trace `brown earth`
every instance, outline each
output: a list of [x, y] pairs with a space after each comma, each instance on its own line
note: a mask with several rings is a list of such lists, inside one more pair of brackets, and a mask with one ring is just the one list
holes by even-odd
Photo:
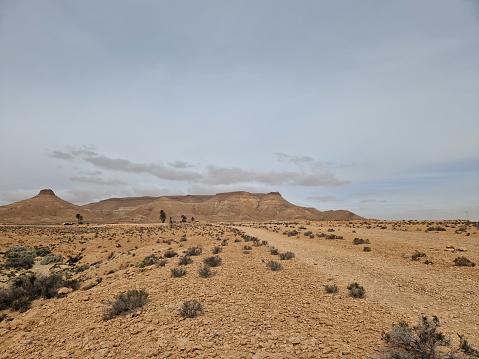
[[[479, 239], [477, 223], [459, 222], [380, 222], [374, 221], [304, 222], [244, 223], [232, 224], [188, 223], [168, 225], [34, 226], [0, 226], [0, 252], [14, 245], [36, 246], [45, 245], [64, 257], [82, 255], [82, 259], [73, 266], [50, 265], [48, 270], [71, 275], [83, 282], [82, 288], [62, 298], [36, 300], [31, 309], [23, 313], [3, 311], [8, 317], [0, 323], [0, 358], [194, 358], [364, 358], [381, 347], [381, 333], [402, 319], [415, 325], [420, 315], [438, 315], [442, 324], [442, 330], [457, 345], [456, 333], [465, 334], [471, 343], [479, 345], [479, 294], [478, 267], [456, 267], [452, 261], [462, 255], [479, 265]], [[149, 302], [140, 310], [105, 321], [102, 316], [110, 301], [119, 293], [132, 289], [145, 289], [149, 294]], [[151, 254], [164, 255], [168, 247], [179, 253], [193, 246], [202, 246], [202, 255], [192, 257], [193, 263], [186, 266], [186, 276], [174, 279], [169, 271], [178, 265], [178, 257], [168, 259], [165, 267], [139, 265], [144, 257]], [[221, 266], [213, 268], [214, 277], [202, 279], [196, 272], [203, 259], [212, 255], [213, 247], [220, 247]], [[200, 300], [205, 310], [197, 318], [184, 319], [178, 313], [184, 300]], [[347, 285], [356, 281], [366, 289], [366, 297], [361, 299], [348, 296]], [[269, 251], [273, 246], [281, 252], [290, 251], [295, 253], [294, 259], [281, 261]], [[281, 271], [271, 271], [265, 264], [273, 260], [284, 266]], [[3, 282], [20, 273], [9, 269], [2, 269]], [[327, 294], [324, 287], [328, 284], [337, 284], [338, 294]], [[370, 244], [353, 245], [354, 238], [368, 239]], [[410, 260], [415, 251], [425, 253], [418, 261]], [[327, 239], [319, 234], [342, 236], [344, 239]], [[442, 227], [445, 231], [424, 231], [428, 227]], [[366, 246], [372, 248], [368, 253], [362, 249]]]
[[232, 192], [213, 195], [199, 195], [147, 197], [113, 198], [81, 206], [74, 205], [56, 196], [52, 190], [44, 189], [35, 197], [0, 207], [0, 224], [60, 224], [66, 222], [76, 222], [76, 214], [81, 214], [85, 223], [95, 224], [108, 223], [158, 223], [160, 219], [160, 211], [163, 210], [167, 216], [167, 221], [180, 221], [183, 214], [188, 220], [221, 221], [237, 221], [246, 220], [250, 221], [279, 220], [357, 220], [363, 218], [348, 211], [342, 210], [322, 212], [316, 209], [297, 206], [287, 201], [277, 192], [264, 193]]

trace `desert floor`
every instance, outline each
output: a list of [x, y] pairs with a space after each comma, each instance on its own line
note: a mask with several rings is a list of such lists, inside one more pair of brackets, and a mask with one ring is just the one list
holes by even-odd
[[[442, 323], [441, 329], [457, 345], [457, 333], [465, 335], [472, 344], [479, 346], [479, 229], [466, 222], [371, 221], [345, 222], [201, 223], [142, 225], [62, 226], [0, 226], [0, 253], [13, 246], [48, 246], [54, 253], [64, 256], [63, 264], [36, 265], [31, 270], [41, 273], [58, 272], [81, 281], [82, 287], [60, 298], [35, 300], [27, 312], [2, 311], [5, 318], [0, 324], [0, 358], [354, 358], [363, 358], [378, 352], [383, 345], [381, 333], [400, 321], [416, 324], [420, 315], [437, 315]], [[131, 289], [146, 289], [149, 302], [139, 310], [107, 320], [102, 317], [111, 300], [118, 294]], [[186, 265], [186, 276], [172, 278], [171, 269], [176, 268], [183, 251], [195, 246], [202, 246], [202, 255], [191, 256], [193, 263]], [[212, 268], [213, 276], [206, 278], [199, 277], [198, 270], [204, 258], [212, 256], [215, 246], [222, 261], [220, 266]], [[183, 318], [179, 311], [184, 301], [197, 300], [203, 305], [203, 312], [195, 318]], [[4, 255], [0, 255], [0, 286], [7, 287], [12, 279], [25, 272], [4, 267]], [[154, 254], [160, 259], [169, 248], [179, 255], [168, 259], [165, 266], [140, 264], [146, 256]], [[365, 290], [365, 298], [354, 298], [348, 295], [347, 285], [358, 282]], [[464, 256], [478, 265], [474, 267], [454, 266], [454, 258]], [[270, 253], [272, 246], [281, 253], [294, 252], [294, 259], [284, 260]], [[272, 271], [265, 264], [275, 260], [283, 266], [282, 270]], [[325, 285], [336, 284], [339, 290], [336, 294], [326, 293]], [[354, 238], [369, 240], [366, 244], [353, 245]], [[77, 263], [66, 265], [67, 258], [81, 258]], [[442, 227], [442, 231], [425, 231], [429, 227]], [[414, 253], [423, 253], [416, 261], [411, 259]], [[325, 239], [327, 235], [339, 236], [343, 239]]]

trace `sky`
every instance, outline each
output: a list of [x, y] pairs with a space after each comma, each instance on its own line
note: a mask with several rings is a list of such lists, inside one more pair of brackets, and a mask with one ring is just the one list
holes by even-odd
[[390, 219], [479, 219], [479, 2], [475, 0], [328, 1], [316, 0], [201, 0], [195, 1], [175, 0], [81, 0], [0, 0], [0, 206], [35, 196], [42, 188], [50, 188], [63, 199], [79, 205], [113, 197], [209, 194], [231, 191], [267, 192], [278, 191], [289, 203], [325, 210], [345, 209], [367, 218]]

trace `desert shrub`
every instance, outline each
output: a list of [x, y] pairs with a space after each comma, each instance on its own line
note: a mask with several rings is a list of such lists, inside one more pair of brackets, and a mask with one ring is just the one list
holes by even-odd
[[157, 262], [157, 266], [162, 267], [163, 267], [169, 262], [165, 259], [161, 259]]
[[140, 262], [139, 267], [142, 267], [154, 265], [158, 263], [159, 259], [156, 254], [152, 254], [142, 258], [144, 259]]
[[194, 247], [191, 247], [186, 250], [185, 255], [190, 256], [197, 256], [202, 254], [202, 247], [198, 246]]
[[293, 252], [288, 251], [284, 253], [280, 253], [279, 255], [279, 259], [282, 260], [289, 260], [293, 258], [295, 257], [293, 256], [295, 256]]
[[314, 233], [313, 235], [312, 231], [307, 231], [306, 233], [305, 231], [303, 235], [306, 237], [314, 238]]
[[181, 277], [185, 275], [186, 275], [187, 270], [183, 267], [176, 267], [171, 269], [171, 273], [172, 277]]
[[212, 257], [208, 257], [203, 260], [204, 264], [205, 264], [211, 267], [216, 267], [221, 265], [222, 261], [221, 257], [217, 256], [210, 256]]
[[476, 348], [469, 344], [468, 342], [463, 335], [458, 335], [460, 342], [458, 350], [469, 356], [471, 358], [479, 358], [479, 349]]
[[129, 290], [129, 291], [120, 293], [113, 300], [109, 302], [110, 307], [104, 311], [103, 319], [108, 320], [113, 318], [119, 315], [130, 313], [134, 310], [143, 306], [147, 303], [148, 299], [148, 293], [144, 290]]
[[338, 292], [338, 288], [337, 285], [333, 284], [327, 284], [329, 285], [325, 285], [325, 291], [328, 293], [336, 293]]
[[2, 313], [1, 315], [0, 313], [0, 323], [5, 320], [7, 320], [9, 318], [7, 314], [6, 313]]
[[330, 235], [324, 235], [324, 238], [327, 239], [331, 240], [338, 239], [338, 240], [343, 239], [343, 236], [332, 234], [328, 234]]
[[20, 246], [13, 246], [8, 249], [5, 253], [5, 259], [6, 257], [5, 266], [6, 268], [29, 269], [33, 266], [34, 262], [35, 253], [31, 251], [28, 247]]
[[333, 232], [336, 231], [332, 228], [328, 228], [327, 232]]
[[171, 249], [169, 249], [165, 251], [164, 256], [166, 258], [172, 258], [178, 255], [178, 253]]
[[34, 252], [35, 256], [38, 256], [43, 257], [47, 255], [51, 254], [51, 251], [49, 247], [45, 247], [42, 246], [34, 248]]
[[226, 239], [224, 239], [221, 244], [221, 246], [227, 246], [228, 244], [228, 240]]
[[[382, 334], [382, 339], [386, 342], [387, 346], [383, 351], [380, 358], [385, 359], [413, 359], [417, 358], [426, 359], [457, 359], [462, 358], [457, 351], [450, 350], [450, 342], [441, 331], [437, 331], [440, 325], [439, 320], [436, 316], [430, 317], [422, 316], [416, 326], [410, 327], [408, 323], [403, 322], [393, 325], [390, 331]], [[468, 350], [470, 346], [468, 345], [464, 348]]]
[[222, 248], [217, 246], [216, 245], [213, 249], [212, 253], [215, 254], [219, 254], [222, 250]]
[[368, 244], [371, 242], [367, 239], [355, 238], [353, 240], [353, 244], [356, 245], [364, 244]]
[[446, 229], [440, 226], [431, 226], [426, 229], [426, 233], [428, 231], [446, 231]]
[[183, 303], [179, 311], [180, 311], [180, 315], [185, 318], [193, 318], [197, 316], [199, 314], [203, 312], [203, 308], [201, 303], [196, 300], [192, 300], [194, 301], [187, 301], [183, 302]]
[[13, 311], [17, 311], [21, 313], [25, 312], [30, 309], [31, 305], [31, 300], [27, 298], [23, 297], [20, 298], [12, 302], [11, 307], [11, 308]]
[[193, 263], [193, 259], [191, 257], [187, 256], [183, 256], [179, 258], [178, 266], [179, 265], [187, 265]]
[[366, 245], [363, 249], [364, 252], [370, 252], [372, 250], [371, 247], [367, 246]]
[[243, 245], [243, 250], [246, 251], [252, 250], [252, 246], [246, 245], [244, 247]]
[[475, 265], [475, 263], [474, 263], [465, 257], [463, 255], [462, 257], [458, 257], [453, 260], [455, 266], [461, 266], [474, 267]]
[[198, 269], [198, 273], [200, 277], [204, 278], [208, 278], [212, 276], [213, 274], [211, 270], [211, 267], [205, 264], [205, 265], [200, 266]]
[[283, 269], [282, 265], [278, 262], [274, 261], [269, 261], [266, 265], [267, 267], [273, 271], [278, 271]]
[[40, 264], [43, 265], [47, 265], [51, 263], [57, 263], [62, 262], [63, 258], [61, 255], [56, 255], [52, 253], [48, 253], [50, 254], [45, 255], [41, 261]]
[[41, 297], [48, 299], [57, 296], [58, 289], [64, 286], [68, 286], [73, 289], [76, 289], [73, 284], [63, 280], [61, 274], [53, 274], [48, 276], [42, 275], [29, 274], [16, 277], [9, 287], [0, 289], [0, 310], [11, 308], [14, 310], [28, 310], [26, 301], [30, 302]]
[[295, 230], [290, 231], [286, 232], [286, 233], [288, 237], [296, 236], [300, 234], [301, 233]]
[[426, 257], [426, 254], [422, 252], [420, 252], [416, 250], [414, 254], [411, 256], [411, 260], [416, 261], [418, 261], [420, 258], [425, 257]]
[[271, 255], [277, 255], [279, 254], [279, 250], [273, 247], [272, 249], [271, 247], [269, 251]]
[[363, 298], [365, 295], [365, 290], [362, 286], [355, 282], [350, 284], [347, 287], [349, 296], [353, 297], [354, 298]]

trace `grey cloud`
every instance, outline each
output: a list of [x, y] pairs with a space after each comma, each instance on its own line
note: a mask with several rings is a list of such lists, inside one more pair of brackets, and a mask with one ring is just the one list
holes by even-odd
[[80, 156], [84, 155], [89, 156], [94, 156], [98, 154], [91, 149], [91, 148], [84, 146], [85, 147], [78, 148], [68, 147], [67, 150], [57, 150], [50, 152], [49, 156], [55, 158], [65, 160], [72, 160]]
[[214, 184], [226, 184], [252, 182], [262, 183], [270, 185], [282, 185], [305, 186], [318, 186], [335, 187], [349, 183], [338, 179], [332, 174], [324, 171], [315, 170], [308, 173], [300, 172], [292, 172], [286, 171], [282, 172], [274, 171], [248, 171], [237, 168], [228, 168], [211, 165], [207, 167], [208, 176], [203, 182]]
[[356, 194], [359, 196], [372, 196], [377, 194], [377, 192], [360, 192]]
[[123, 159], [115, 159], [104, 156], [91, 156], [89, 157], [84, 157], [83, 160], [94, 165], [96, 167], [108, 170], [121, 171], [123, 172], [140, 174], [145, 173], [150, 174], [161, 179], [172, 180], [197, 180], [203, 177], [201, 174], [197, 172], [189, 170], [185, 170], [166, 166], [161, 163], [136, 163]]
[[301, 155], [290, 155], [283, 153], [277, 152], [275, 154], [279, 162], [287, 162], [292, 163], [300, 167], [309, 166], [312, 168], [341, 168], [346, 167], [351, 165], [338, 164], [331, 161], [318, 161], [313, 158], [309, 156]]
[[312, 196], [305, 198], [308, 200], [316, 201], [321, 202], [335, 202], [344, 201], [336, 196], [330, 195], [326, 195], [324, 196]]
[[118, 180], [106, 180], [98, 177], [92, 176], [74, 176], [69, 178], [70, 180], [71, 181], [88, 183], [92, 184], [107, 185], [119, 185], [126, 184], [126, 182]]

